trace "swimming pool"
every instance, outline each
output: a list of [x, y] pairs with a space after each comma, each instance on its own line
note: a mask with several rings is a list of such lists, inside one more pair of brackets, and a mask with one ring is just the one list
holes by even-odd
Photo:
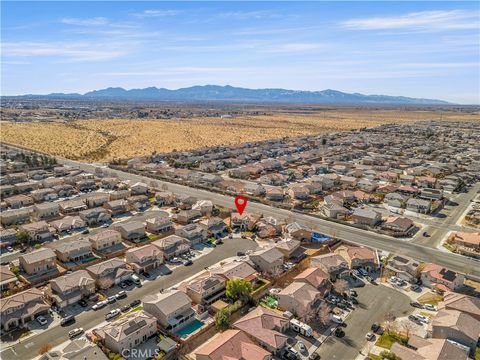
[[201, 328], [204, 324], [204, 322], [200, 320], [196, 319], [195, 320], [186, 326], [181, 329], [177, 332], [176, 333], [183, 339], [188, 337], [188, 336], [196, 331]]

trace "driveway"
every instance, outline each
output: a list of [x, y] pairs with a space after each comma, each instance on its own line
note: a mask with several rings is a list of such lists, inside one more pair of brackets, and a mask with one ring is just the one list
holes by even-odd
[[372, 323], [384, 321], [384, 317], [387, 313], [391, 313], [395, 316], [399, 317], [408, 315], [412, 310], [409, 297], [398, 291], [382, 285], [377, 285], [367, 284], [361, 288], [356, 288], [359, 304], [353, 312], [349, 315], [345, 321], [347, 325], [344, 338], [339, 338], [332, 336], [328, 337], [322, 345], [315, 351], [320, 354], [321, 359], [331, 359], [346, 360], [355, 358], [366, 342], [365, 335], [370, 329]]

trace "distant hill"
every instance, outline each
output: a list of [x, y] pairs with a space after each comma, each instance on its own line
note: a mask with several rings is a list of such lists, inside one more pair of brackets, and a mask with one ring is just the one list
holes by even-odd
[[251, 102], [313, 104], [395, 104], [418, 105], [440, 105], [449, 103], [442, 100], [414, 98], [399, 96], [373, 95], [367, 95], [356, 93], [346, 93], [329, 89], [321, 91], [303, 91], [280, 89], [252, 89], [228, 86], [207, 85], [203, 86], [195, 86], [174, 90], [152, 87], [127, 90], [120, 87], [111, 87], [104, 89], [91, 91], [84, 94], [69, 94], [57, 93], [46, 95], [23, 95], [22, 98], [54, 99], [115, 100], [171, 101], [192, 102], [217, 101], [242, 102]]

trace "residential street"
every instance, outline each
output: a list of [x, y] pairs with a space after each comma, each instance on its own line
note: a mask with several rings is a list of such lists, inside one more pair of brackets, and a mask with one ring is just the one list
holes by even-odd
[[[433, 234], [428, 244], [418, 244], [406, 241], [345, 225], [303, 214], [269, 206], [253, 202], [249, 202], [245, 211], [275, 217], [289, 222], [294, 221], [304, 224], [319, 232], [327, 234], [351, 243], [367, 246], [397, 254], [411, 257], [423, 262], [433, 262], [455, 271], [463, 272], [480, 279], [480, 269], [479, 262], [460, 255], [439, 251], [433, 244], [439, 242], [443, 233]], [[232, 197], [173, 183], [153, 179], [145, 176], [141, 176], [116, 170], [108, 169], [108, 171], [115, 174], [122, 180], [140, 181], [150, 184], [153, 180], [160, 186], [166, 186], [168, 190], [175, 193], [186, 194], [202, 199], [209, 199], [219, 205], [234, 209], [234, 201]], [[468, 194], [461, 194], [458, 199], [460, 206], [451, 214], [454, 218], [458, 219], [469, 204], [469, 200], [480, 187], [480, 183], [472, 188]], [[84, 163], [63, 159], [58, 159], [59, 163], [94, 173], [96, 168], [107, 169], [105, 166]], [[449, 220], [448, 224], [455, 224], [456, 220]]]
[[254, 241], [247, 239], [236, 238], [232, 239], [226, 239], [224, 244], [216, 247], [213, 251], [195, 260], [192, 266], [181, 266], [173, 270], [173, 274], [160, 277], [155, 280], [144, 282], [143, 287], [134, 289], [133, 291], [128, 292], [128, 297], [113, 304], [111, 304], [98, 311], [89, 310], [76, 317], [76, 323], [66, 327], [56, 326], [24, 340], [8, 349], [2, 350], [1, 355], [1, 360], [22, 359], [28, 359], [37, 356], [39, 348], [43, 344], [49, 343], [55, 346], [60, 344], [67, 340], [67, 332], [75, 328], [82, 327], [86, 330], [94, 327], [103, 321], [106, 313], [115, 308], [119, 308], [137, 299], [142, 299], [145, 295], [154, 293], [158, 291], [175, 285], [203, 270], [204, 268], [212, 265], [222, 260], [236, 255], [237, 251], [244, 250], [254, 249], [258, 246]]

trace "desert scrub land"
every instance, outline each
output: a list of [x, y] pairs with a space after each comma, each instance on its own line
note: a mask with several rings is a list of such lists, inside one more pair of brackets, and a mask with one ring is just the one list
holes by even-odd
[[[76, 160], [106, 162], [116, 159], [124, 159], [148, 154], [200, 148], [224, 144], [232, 144], [276, 138], [291, 137], [376, 126], [384, 123], [403, 122], [440, 119], [439, 113], [432, 111], [421, 111], [337, 109], [330, 109], [306, 112], [286, 109], [281, 112], [273, 111], [268, 115], [243, 116], [225, 119], [217, 117], [160, 120], [120, 119], [109, 120], [104, 119], [46, 122], [4, 122], [0, 124], [1, 141], [53, 155]], [[443, 113], [442, 120], [455, 120], [478, 121], [478, 114], [455, 112]]]

